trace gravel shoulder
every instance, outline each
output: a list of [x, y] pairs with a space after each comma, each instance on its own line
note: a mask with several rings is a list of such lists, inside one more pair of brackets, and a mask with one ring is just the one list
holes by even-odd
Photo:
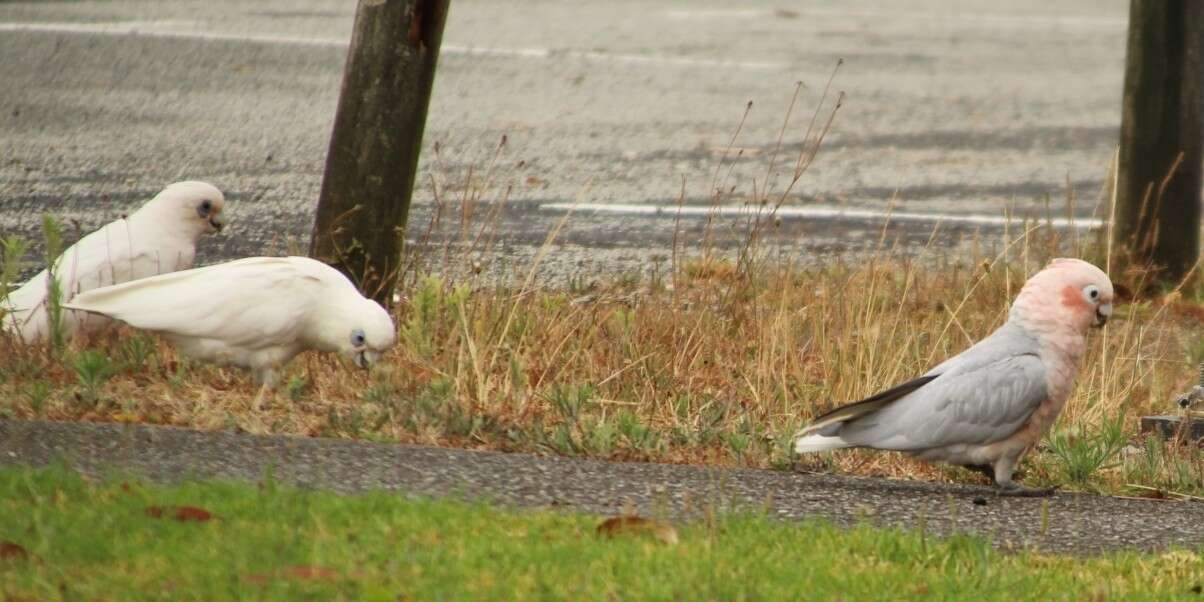
[[1156, 550], [1174, 546], [1204, 546], [1204, 503], [1152, 501], [1063, 493], [1046, 500], [998, 498], [986, 487], [957, 486], [831, 475], [795, 474], [775, 471], [617, 462], [313, 438], [251, 435], [156, 426], [32, 421], [0, 421], [0, 465], [44, 465], [63, 459], [88, 476], [124, 472], [159, 481], [212, 477], [256, 481], [268, 474], [289, 484], [342, 491], [392, 490], [411, 495], [472, 497], [518, 507], [570, 509], [597, 514], [617, 514], [630, 504], [643, 513], [664, 513], [683, 519], [710, 510], [764, 508], [785, 521], [819, 516], [845, 526], [867, 521], [878, 525], [923, 528], [936, 535], [963, 532], [980, 534], [1004, 548], [1029, 547], [1056, 553], [1091, 554], [1124, 549]]

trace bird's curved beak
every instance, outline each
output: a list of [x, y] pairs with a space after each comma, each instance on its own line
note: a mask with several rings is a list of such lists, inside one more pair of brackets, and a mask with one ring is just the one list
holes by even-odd
[[369, 350], [364, 350], [355, 354], [353, 358], [354, 363], [360, 368], [367, 369], [371, 367], [380, 358], [380, 354], [381, 353]]
[[1105, 325], [1112, 314], [1113, 307], [1110, 303], [1106, 303], [1099, 306], [1096, 311], [1094, 326], [1097, 327], [1101, 327]]
[[225, 224], [222, 219], [220, 214], [215, 213], [208, 219], [208, 223], [214, 232], [220, 232], [223, 228]]

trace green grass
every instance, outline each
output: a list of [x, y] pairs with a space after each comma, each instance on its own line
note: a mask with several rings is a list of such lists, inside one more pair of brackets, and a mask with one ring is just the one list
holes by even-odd
[[[1131, 553], [1084, 559], [1028, 553], [1004, 554], [967, 535], [939, 541], [914, 533], [863, 527], [847, 530], [820, 523], [786, 524], [749, 514], [679, 526], [680, 544], [673, 546], [646, 537], [601, 538], [594, 534], [599, 518], [575, 514], [510, 510], [456, 501], [411, 500], [386, 492], [353, 496], [293, 490], [279, 486], [194, 482], [168, 487], [116, 479], [92, 485], [64, 468], [38, 470], [0, 469], [0, 538], [26, 548], [30, 557], [0, 559], [0, 597], [11, 599], [386, 599], [390, 600], [601, 599], [721, 600], [958, 598], [995, 599], [1197, 599], [1204, 575], [1199, 552], [1180, 551], [1154, 555]], [[216, 517], [204, 523], [148, 517], [147, 506], [203, 507]]]

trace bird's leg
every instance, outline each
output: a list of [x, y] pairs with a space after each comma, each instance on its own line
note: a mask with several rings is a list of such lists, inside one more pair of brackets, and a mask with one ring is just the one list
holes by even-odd
[[255, 380], [261, 383], [259, 390], [252, 403], [252, 409], [257, 412], [261, 409], [261, 405], [264, 397], [269, 391], [275, 387], [277, 380], [277, 376], [274, 370], [268, 368], [259, 370], [254, 372]]
[[255, 397], [252, 402], [252, 410], [256, 412], [260, 412], [263, 399], [265, 395], [269, 390], [270, 388], [267, 384], [263, 384], [259, 389]]
[[1012, 456], [1004, 456], [997, 460], [992, 467], [998, 495], [1013, 497], [1046, 497], [1054, 494], [1056, 487], [1046, 488], [1028, 488], [1012, 480], [1012, 476], [1019, 459], [1019, 454]]

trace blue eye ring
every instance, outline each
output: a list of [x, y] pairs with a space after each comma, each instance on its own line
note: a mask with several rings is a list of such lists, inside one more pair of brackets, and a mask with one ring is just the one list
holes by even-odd
[[203, 218], [207, 218], [210, 214], [212, 210], [212, 203], [209, 199], [204, 200], [198, 205], [197, 210], [198, 215]]
[[366, 341], [366, 337], [362, 329], [357, 329], [352, 331], [350, 339], [352, 345], [357, 348], [364, 346]]

